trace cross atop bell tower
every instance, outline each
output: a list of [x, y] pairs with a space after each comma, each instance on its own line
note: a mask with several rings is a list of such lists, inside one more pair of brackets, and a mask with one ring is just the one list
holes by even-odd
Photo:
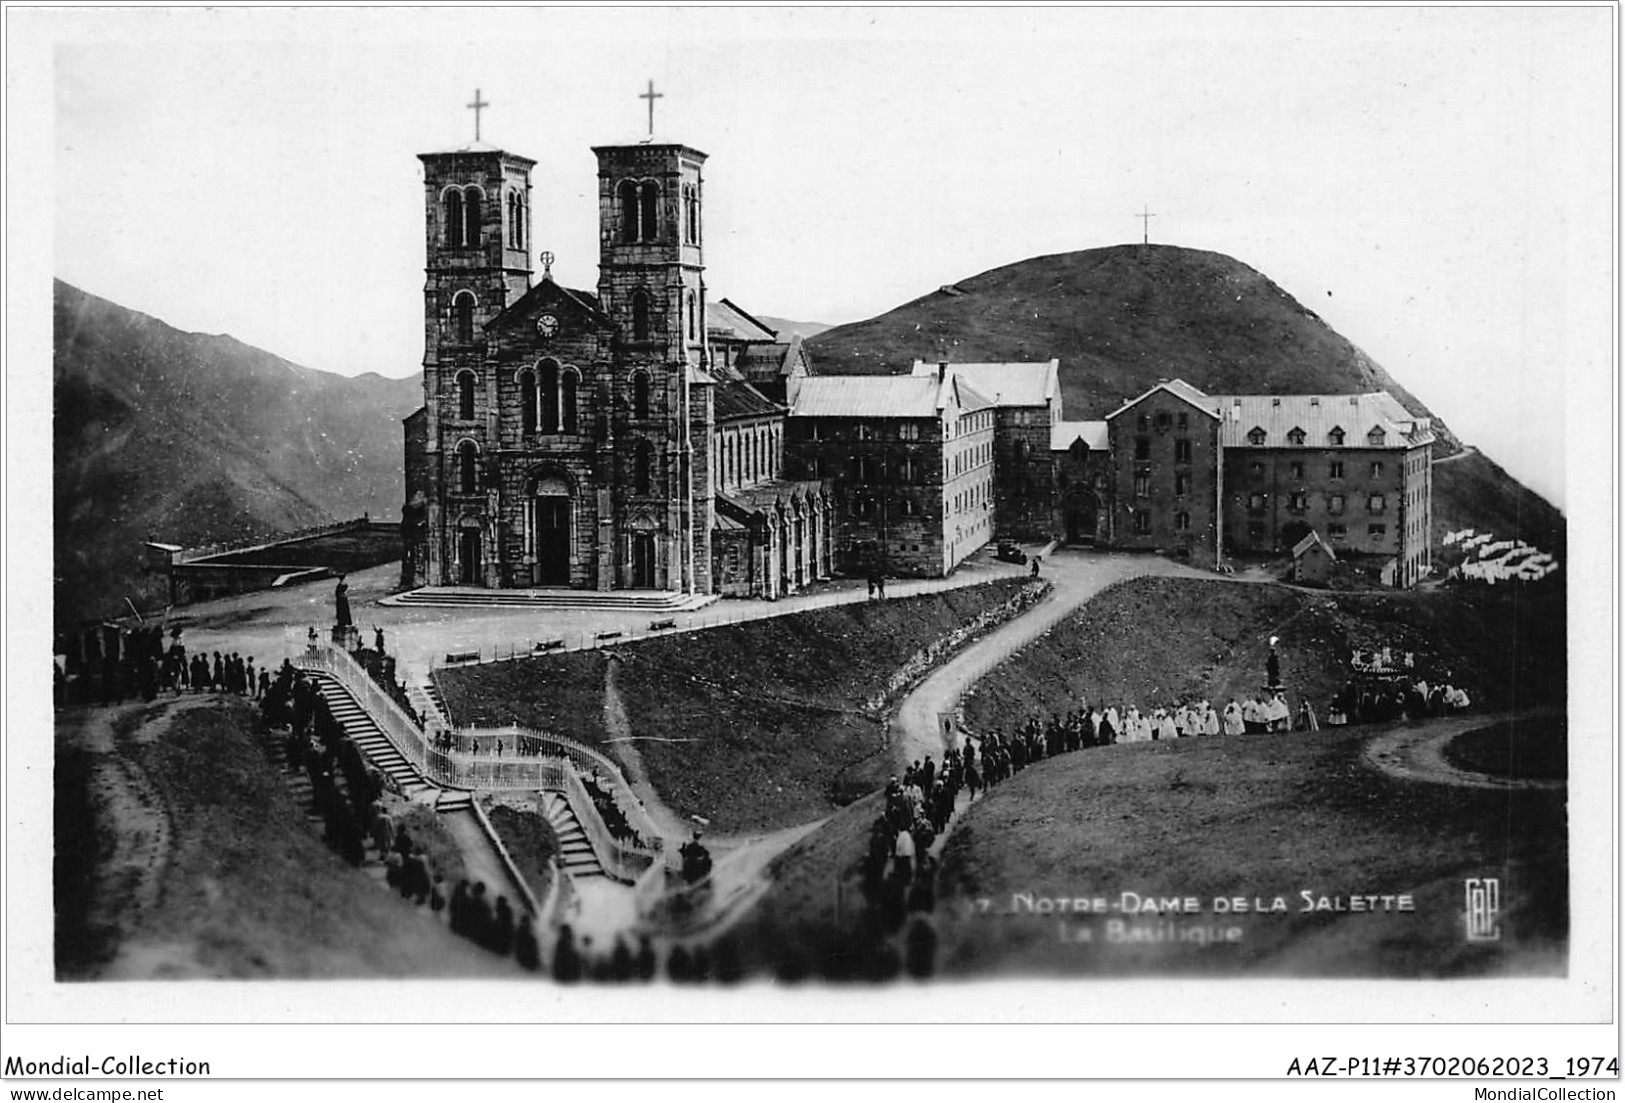
[[646, 93], [640, 94], [638, 98], [648, 100], [648, 134], [652, 139], [654, 132], [654, 115], [655, 99], [664, 98], [664, 93], [657, 93], [651, 80], [649, 80]]
[[479, 142], [481, 138], [480, 121], [480, 113], [486, 107], [490, 106], [489, 102], [482, 100], [480, 89], [476, 88], [474, 101], [465, 106], [474, 112], [475, 122], [475, 141]]

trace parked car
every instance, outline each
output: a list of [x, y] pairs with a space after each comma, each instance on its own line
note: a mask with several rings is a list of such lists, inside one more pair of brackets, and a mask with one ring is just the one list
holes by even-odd
[[1018, 545], [1009, 541], [1001, 541], [997, 546], [996, 554], [999, 561], [1021, 564], [1027, 563], [1027, 556]]

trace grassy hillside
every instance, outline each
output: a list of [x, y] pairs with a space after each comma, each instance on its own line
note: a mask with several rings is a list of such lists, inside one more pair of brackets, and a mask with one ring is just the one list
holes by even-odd
[[[1503, 792], [1396, 779], [1367, 765], [1362, 754], [1367, 729], [1344, 729], [1312, 735], [1248, 735], [1118, 747], [1063, 756], [1025, 770], [970, 809], [944, 847], [939, 883], [940, 970], [943, 976], [1206, 975], [1390, 977], [1564, 974], [1568, 940], [1568, 839], [1564, 791]], [[1501, 879], [1501, 940], [1476, 944], [1462, 938], [1463, 879], [1487, 875]], [[1015, 894], [1104, 900], [1108, 912], [1064, 917], [1022, 910]], [[1234, 941], [1112, 941], [1112, 924], [1147, 935], [1192, 928], [1239, 931]], [[1413, 911], [1335, 911], [1334, 899], [1367, 895], [1411, 895]], [[1137, 913], [1122, 910], [1123, 894], [1197, 900], [1196, 912]], [[1249, 912], [1215, 911], [1213, 900], [1246, 900]], [[1302, 892], [1328, 907], [1304, 911]]]
[[126, 594], [160, 593], [158, 581], [140, 575], [140, 542], [149, 539], [188, 544], [267, 534], [367, 512], [380, 519], [397, 517], [404, 494], [401, 419], [420, 403], [420, 383], [414, 379], [388, 380], [373, 374], [350, 378], [306, 369], [230, 338], [185, 332], [57, 281], [55, 290], [53, 482], [58, 618], [72, 619], [116, 608]]
[[1110, 588], [1032, 645], [1010, 657], [975, 686], [966, 701], [966, 720], [977, 731], [1003, 729], [1029, 714], [1066, 711], [1081, 698], [1149, 708], [1196, 696], [1218, 703], [1256, 693], [1265, 680], [1269, 636], [1278, 635], [1282, 678], [1293, 700], [1306, 695], [1324, 717], [1324, 703], [1351, 677], [1350, 650], [1386, 646], [1414, 653], [1420, 675], [1448, 678], [1465, 689], [1480, 709], [1560, 703], [1566, 695], [1566, 610], [1560, 576], [1532, 585], [1491, 587], [1469, 584], [1426, 591], [1310, 594], [1276, 585], [1182, 579], [1140, 578]]
[[412, 976], [512, 977], [513, 965], [482, 951], [332, 852], [266, 750], [268, 735], [257, 710], [241, 699], [189, 697], [118, 709], [73, 709], [58, 714], [56, 732], [54, 884], [57, 976], [61, 980], [130, 979], [374, 978]]
[[[885, 695], [887, 681], [913, 654], [1021, 590], [1025, 580], [1012, 579], [922, 596], [839, 606], [631, 644], [614, 650], [614, 682], [641, 764], [664, 801], [682, 815], [701, 814], [721, 833], [782, 828], [816, 819], [884, 784], [891, 767], [885, 751], [884, 709], [868, 706]], [[456, 724], [517, 722], [599, 745], [612, 737], [603, 714], [610, 652], [592, 651], [437, 671], [435, 677]], [[607, 744], [618, 755], [626, 744]]]

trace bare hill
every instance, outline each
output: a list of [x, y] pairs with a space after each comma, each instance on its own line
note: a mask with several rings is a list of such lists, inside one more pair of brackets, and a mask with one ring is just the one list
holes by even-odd
[[55, 285], [53, 484], [58, 619], [103, 613], [127, 596], [156, 595], [162, 588], [140, 574], [141, 542], [148, 539], [184, 544], [255, 536], [367, 513], [380, 518], [396, 518], [404, 495], [401, 419], [421, 402], [417, 379], [388, 380], [371, 373], [353, 379], [305, 368], [226, 336], [187, 333], [58, 281]]

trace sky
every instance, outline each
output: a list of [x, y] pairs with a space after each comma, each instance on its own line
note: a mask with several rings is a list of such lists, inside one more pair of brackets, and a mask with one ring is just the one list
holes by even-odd
[[596, 286], [596, 170], [591, 145], [636, 140], [646, 133], [645, 82], [657, 85], [656, 135], [705, 150], [708, 287], [759, 314], [833, 323], [866, 319], [957, 279], [1032, 256], [1137, 241], [1149, 205], [1151, 240], [1226, 253], [1264, 273], [1373, 357], [1457, 431], [1551, 500], [1566, 506], [1564, 436], [1575, 376], [1609, 372], [1613, 246], [1611, 8], [623, 9], [147, 10], [10, 13], [50, 43], [55, 276], [190, 331], [224, 332], [305, 365], [346, 374], [415, 375], [422, 358], [423, 194], [417, 154], [470, 141], [474, 89], [483, 93], [483, 139], [534, 158], [533, 249], [553, 251], [561, 283]]

